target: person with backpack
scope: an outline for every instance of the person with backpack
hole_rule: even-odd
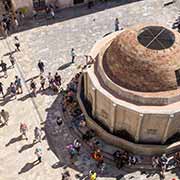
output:
[[[37,147],[35,150],[35,155],[37,156],[37,160],[40,164],[42,161],[42,148],[41,147]]]
[[[37,127],[35,127],[34,132],[34,138],[33,143],[37,142],[41,142],[42,138],[41,139],[42,134],[41,129]]]
[[[27,133],[28,129],[26,124],[24,123],[20,123],[20,131],[22,139],[23,139],[24,136],[26,140],[28,140],[27,135]]]
[[[23,93],[21,79],[17,76],[15,76],[15,83],[17,94]]]

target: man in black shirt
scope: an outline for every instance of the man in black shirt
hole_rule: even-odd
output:
[[[7,64],[2,61],[1,60],[1,64],[0,65],[2,69],[2,72],[4,72],[4,76],[6,79],[8,75],[7,74]]]
[[[44,63],[40,60],[39,59],[38,65],[39,71],[40,69],[40,74],[44,73]]]
[[[3,99],[4,97],[3,85],[0,81],[0,93],[3,95]]]

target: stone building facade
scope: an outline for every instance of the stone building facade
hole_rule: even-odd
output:
[[[40,10],[44,8],[44,6],[51,3],[52,4],[58,8],[62,8],[71,7],[75,5],[86,3],[87,3],[88,0],[10,0],[13,6],[14,10],[17,10],[23,8],[27,8],[28,13],[32,13],[33,9]]]

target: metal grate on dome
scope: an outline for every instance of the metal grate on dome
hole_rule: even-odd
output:
[[[140,31],[137,38],[139,42],[140,43],[145,47],[150,49],[157,50],[161,50],[169,48],[173,45],[175,41],[175,37],[173,33],[169,30],[161,26],[150,26],[146,27],[141,30]]]

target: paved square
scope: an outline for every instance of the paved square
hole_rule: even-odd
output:
[[[0,107],[9,111],[10,115],[10,121],[8,126],[0,128],[0,159],[1,163],[0,168],[0,180],[44,180],[61,179],[62,168],[52,168],[53,165],[59,161],[58,158],[65,164],[68,159],[65,147],[67,142],[71,141],[72,137],[68,134],[68,130],[64,127],[61,131],[62,139],[57,138],[56,133],[54,135],[54,141],[48,145],[46,138],[41,145],[43,149],[43,163],[33,167],[32,163],[36,158],[34,151],[35,147],[40,145],[30,146],[33,139],[33,133],[34,127],[47,120],[47,118],[51,118],[53,124],[53,119],[57,116],[59,112],[57,96],[52,93],[43,94],[38,94],[36,98],[32,98],[28,96],[29,92],[29,79],[38,75],[39,73],[37,66],[38,59],[42,59],[45,63],[46,76],[48,72],[54,73],[58,70],[63,80],[63,87],[78,70],[80,64],[86,63],[83,55],[88,54],[94,43],[100,39],[106,34],[114,31],[114,21],[117,16],[121,26],[125,28],[138,23],[159,23],[171,27],[175,21],[179,14],[180,5],[179,1],[175,4],[163,7],[164,0],[145,0],[126,4],[118,5],[118,1],[111,4],[97,4],[92,10],[87,10],[86,7],[63,10],[58,13],[56,21],[48,20],[49,25],[38,26],[42,24],[47,20],[42,18],[34,22],[30,21],[31,25],[37,27],[26,30],[16,34],[19,38],[21,43],[21,52],[15,53],[17,64],[14,69],[8,69],[8,79],[0,78],[6,89],[14,79],[15,75],[21,76],[24,80],[24,93],[18,96],[17,100],[5,101],[0,98]],[[113,167],[109,167],[109,172],[108,169],[104,180],[110,180],[120,174],[126,174],[123,179],[146,179],[146,175],[141,175],[139,171],[133,173],[127,174],[123,171],[119,171]],[[14,35],[12,35],[5,40],[0,40],[0,55],[2,59],[10,65],[8,57],[3,55],[14,49],[13,40]],[[29,137],[29,141],[18,141],[19,131],[19,126],[20,122],[27,122],[29,129],[28,133]],[[70,51],[74,47],[79,56],[73,64],[62,70],[58,69],[71,61]],[[178,179],[177,175],[169,172],[166,177],[168,179],[175,177]],[[147,179],[158,179],[159,175],[153,175]],[[78,173],[76,169],[70,168],[73,175]],[[88,162],[80,168],[88,167],[92,163]],[[59,133],[57,129],[48,129],[50,131]],[[57,157],[51,150],[52,146],[55,149]],[[73,15],[78,17],[64,19]],[[25,150],[19,152],[26,144]],[[112,4],[115,7],[110,8]],[[38,77],[35,81],[39,81]],[[55,108],[52,104],[56,104]],[[72,179],[76,179],[74,175]],[[79,14],[86,14],[79,16]]]

